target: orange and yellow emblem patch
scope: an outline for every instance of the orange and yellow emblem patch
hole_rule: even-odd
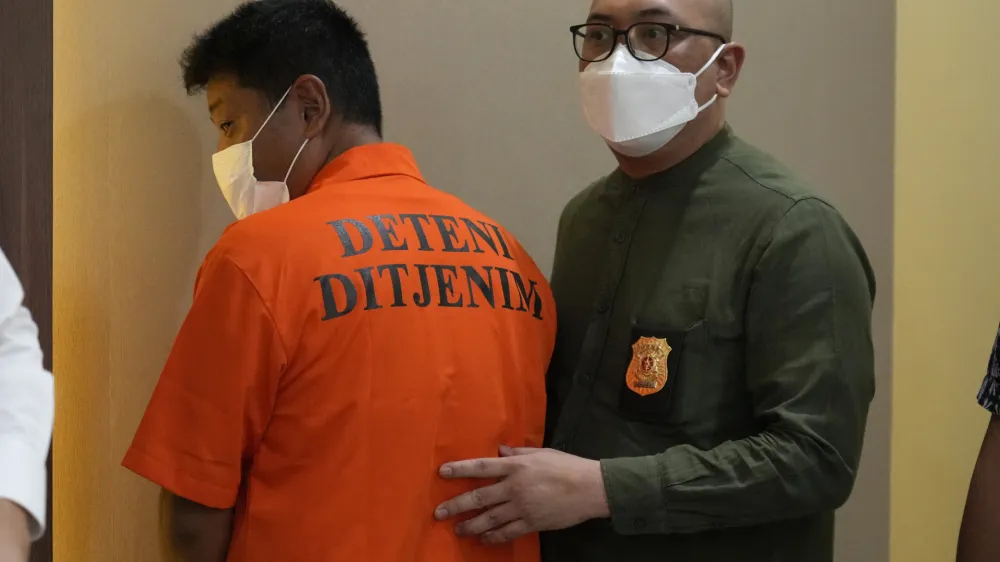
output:
[[[666,339],[642,337],[632,345],[633,356],[626,375],[626,382],[629,389],[642,396],[646,396],[658,393],[665,387],[668,379],[667,359],[672,349]]]

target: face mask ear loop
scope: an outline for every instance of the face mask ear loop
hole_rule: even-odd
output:
[[[725,49],[730,44],[725,43],[721,45],[709,60],[695,76],[697,78],[701,76],[711,65],[715,63]]]
[[[706,64],[695,76],[696,79],[708,69],[719,57],[728,45],[728,43],[723,43]],[[718,98],[718,94],[716,94],[707,102],[698,108],[698,112],[700,113],[715,103]]]
[[[306,141],[302,145],[293,160],[287,172],[283,183],[287,184],[287,183],[295,164],[304,150],[308,143],[310,139],[306,139]]]
[[[700,107],[698,109],[698,113],[702,112],[706,109],[711,106],[716,102],[718,98],[718,94],[715,94],[710,100]]]
[[[255,141],[256,139],[264,129],[274,115],[288,96],[291,90],[291,86],[289,88],[275,106],[265,121],[251,140],[251,142]]]

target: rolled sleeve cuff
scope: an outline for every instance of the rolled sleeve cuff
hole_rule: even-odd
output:
[[[122,463],[123,467],[144,478],[158,485],[169,492],[175,495],[206,507],[217,509],[231,509],[235,504],[238,490],[229,490],[215,485],[191,474],[184,472],[178,467],[160,461],[144,451],[134,447],[129,449]]]
[[[0,439],[0,499],[9,500],[23,508],[31,518],[29,528],[32,540],[37,540],[44,534],[46,522],[46,481],[47,471],[44,460],[39,461],[39,454],[36,449],[14,438]]]
[[[977,397],[978,404],[994,415],[1000,416],[1000,380],[991,376],[987,376],[984,380]]]
[[[611,515],[612,525],[616,532],[622,535],[654,534],[667,532],[667,515],[659,466],[655,457],[639,457],[635,458],[609,459],[601,462],[602,472]]]

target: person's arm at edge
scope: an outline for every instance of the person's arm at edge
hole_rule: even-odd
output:
[[[756,269],[747,315],[747,348],[748,382],[758,417],[764,427],[761,433],[705,451],[681,445],[654,456],[601,461],[613,526],[621,535],[683,533],[751,525],[831,511],[845,503],[852,489],[860,457],[867,414],[874,389],[874,370],[870,318],[875,286],[867,260],[853,234],[835,211],[819,201],[808,199],[797,203],[778,224],[771,242]]]
[[[1000,503],[1000,416],[993,416],[986,432],[970,485],[959,537],[957,562],[994,562],[1000,559],[1000,524],[998,518]]]
[[[224,562],[233,533],[234,510],[241,485],[243,467],[261,439],[272,406],[277,384],[286,357],[272,317],[251,280],[218,246],[209,254],[199,273],[194,300],[122,466],[162,487],[160,507],[160,531],[166,559],[181,562]]]
[[[1000,512],[1000,330],[997,337],[984,381],[978,397],[979,403],[993,414],[986,431],[970,484],[959,536],[957,562],[993,562],[1000,559],[1000,524],[997,517]]]
[[[0,541],[17,543],[13,548],[26,550],[30,541],[41,537],[45,529],[46,505],[46,462],[52,431],[54,409],[52,376],[43,368],[43,356],[38,340],[38,330],[29,312],[22,305],[23,291],[6,257],[0,252],[0,413],[0,460],[0,525],[4,536]]]

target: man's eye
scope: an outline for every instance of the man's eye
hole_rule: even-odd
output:
[[[223,132],[227,134],[229,133],[232,127],[232,122],[222,122],[219,127],[222,131]]]

